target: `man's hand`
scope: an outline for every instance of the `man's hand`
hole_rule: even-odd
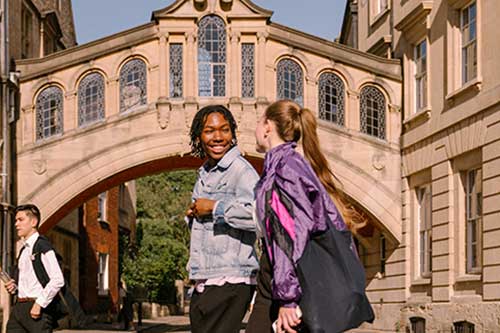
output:
[[[14,279],[12,279],[4,285],[7,291],[11,294],[15,294],[17,289],[17,286]]]
[[[280,307],[279,312],[277,323],[277,333],[298,333],[292,327],[297,326],[302,320],[297,317],[296,308],[292,308]]]
[[[202,198],[198,198],[191,204],[186,212],[186,216],[191,217],[198,217],[211,216],[212,214],[213,209],[215,205],[216,201],[210,199]]]
[[[42,318],[41,317],[41,306],[37,303],[35,302],[32,307],[30,313],[31,317],[35,320]]]

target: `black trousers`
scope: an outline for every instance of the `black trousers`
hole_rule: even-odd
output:
[[[190,308],[190,320],[192,333],[239,333],[242,321],[252,297],[254,289],[254,286],[243,284],[226,284],[222,286],[206,286],[204,291],[201,293],[194,291],[191,299]]]
[[[30,312],[34,302],[30,301],[31,302],[16,303],[13,307],[7,324],[6,331],[9,333],[51,333],[53,330],[53,322],[52,318],[49,314],[42,312],[41,318],[36,320],[31,317]]]
[[[272,323],[277,320],[279,312],[280,303],[272,299],[272,267],[266,250],[264,250],[259,262],[260,268],[257,278],[257,293],[252,311],[246,329],[246,333],[273,333],[272,327]],[[295,329],[301,333],[308,333],[307,329],[302,323]]]
[[[252,312],[249,319],[246,329],[246,333],[273,333],[272,324],[278,317],[279,307],[279,303],[272,300],[272,288],[271,284],[272,278],[272,267],[267,254],[265,250],[261,256],[259,265],[260,267],[257,279],[257,292]]]

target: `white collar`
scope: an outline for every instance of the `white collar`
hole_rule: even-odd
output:
[[[24,246],[32,248],[34,244],[38,238],[40,233],[36,232],[30,236],[26,239],[24,241]]]

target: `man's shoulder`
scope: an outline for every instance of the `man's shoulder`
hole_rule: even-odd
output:
[[[40,235],[36,241],[34,245],[33,250],[36,252],[45,253],[49,251],[54,249],[51,242],[50,241],[46,236]]]

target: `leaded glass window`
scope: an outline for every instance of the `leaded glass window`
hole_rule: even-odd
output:
[[[254,58],[255,50],[255,45],[252,43],[243,43],[242,46],[242,88],[242,97],[244,98],[255,97],[255,56]]]
[[[342,126],[344,125],[344,84],[338,76],[332,73],[322,73],[319,79],[319,119],[326,120]]]
[[[87,75],[80,82],[78,89],[78,124],[81,126],[95,122],[104,118],[104,79],[101,73],[94,72]]]
[[[386,104],[384,96],[380,90],[372,86],[362,88],[360,100],[361,106],[360,108],[361,112],[361,132],[374,136],[381,139],[385,139],[385,120]]]
[[[213,15],[204,17],[199,23],[198,38],[198,68],[199,96],[210,96],[214,97],[221,96],[225,96],[226,70],[226,36],[225,25],[223,21],[220,17]]]
[[[63,92],[59,87],[51,86],[42,91],[38,96],[36,102],[36,139],[39,140],[44,139],[57,134],[61,134],[63,129]]]
[[[277,68],[277,93],[278,99],[287,99],[292,100],[302,106],[303,104],[303,74],[302,70],[298,64],[294,61],[289,59],[283,59],[278,63]]]
[[[140,59],[132,59],[123,66],[120,72],[120,111],[123,112],[147,103],[147,68],[145,62]]]
[[[183,96],[183,45],[179,43],[174,43],[169,45],[169,61],[170,97],[175,98],[179,98]]]

